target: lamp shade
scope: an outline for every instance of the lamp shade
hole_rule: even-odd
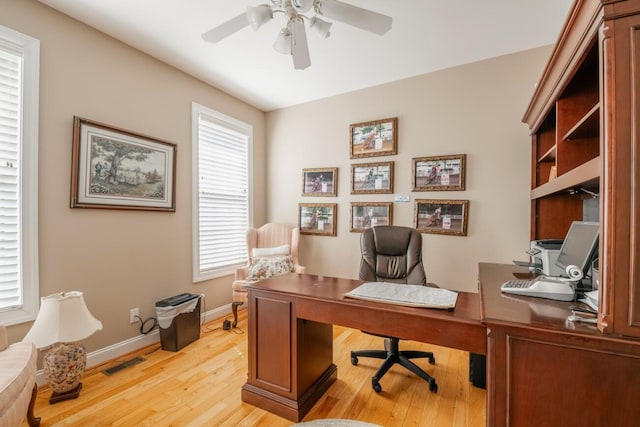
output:
[[[95,332],[102,329],[102,323],[90,313],[85,303],[82,292],[76,291],[54,294],[41,298],[41,306],[34,324],[23,340],[33,342],[37,348],[44,348],[57,343],[69,343],[82,340],[90,336]]]

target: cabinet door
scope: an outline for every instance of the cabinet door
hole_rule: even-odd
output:
[[[603,40],[605,117],[604,154],[601,209],[602,213],[601,260],[602,289],[601,294],[602,314],[600,322],[601,330],[610,333],[629,336],[640,337],[640,218],[640,15],[629,15],[616,19],[605,20],[604,41]],[[615,16],[615,9],[609,16]]]
[[[488,367],[487,424],[495,427],[520,426],[636,426],[640,417],[640,343],[608,339],[600,335],[588,336],[574,335],[556,331],[544,331],[531,328],[506,327],[488,324]]]
[[[249,344],[250,360],[248,380],[252,384],[270,392],[291,398],[296,398],[296,391],[294,374],[291,369],[293,348],[295,344],[293,337],[295,330],[292,326],[292,301],[259,295],[251,299],[250,316]]]

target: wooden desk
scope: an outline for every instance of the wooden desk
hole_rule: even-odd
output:
[[[552,425],[573,426],[596,425],[636,426],[640,416],[640,339],[601,334],[595,327],[567,322],[570,303],[500,293],[500,285],[509,278],[528,276],[527,270],[510,265],[480,263],[479,268],[480,295],[460,292],[455,311],[413,308],[348,299],[343,295],[358,286],[360,281],[291,273],[253,284],[249,288],[249,368],[248,379],[242,390],[242,400],[296,422],[302,419],[338,376],[333,360],[332,324],[355,328],[487,355],[487,426],[525,425]]]
[[[333,324],[406,339],[436,344],[480,354],[487,354],[486,328],[480,321],[480,302],[478,294],[459,292],[455,311],[407,307],[345,298],[344,294],[361,285],[361,281],[303,274],[290,273],[248,285],[249,311],[249,368],[248,379],[242,390],[242,400],[293,421],[300,421],[337,377],[337,368],[332,360],[333,344],[332,328]]]
[[[482,319],[488,330],[487,381],[487,425],[494,426],[524,425],[549,426],[637,426],[640,418],[640,340],[600,333],[595,326],[568,322],[566,317],[571,314],[570,303],[501,293],[500,286],[504,281],[528,274],[527,270],[510,265],[480,263],[479,275],[482,310]]]

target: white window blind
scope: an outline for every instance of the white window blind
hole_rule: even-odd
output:
[[[22,72],[22,58],[0,50],[0,307],[19,307],[22,303],[22,295],[20,283],[20,264],[21,260],[20,251],[20,207],[18,203],[20,193],[18,170],[20,158],[20,116]]]
[[[37,153],[39,41],[4,27],[0,26],[0,323],[13,324],[34,319],[38,305],[37,210]]]
[[[194,223],[198,225],[194,232],[194,282],[233,273],[236,267],[247,262],[246,233],[250,219],[249,189],[250,149],[252,130],[251,126],[201,106],[194,104],[194,127],[196,131],[193,162],[194,172]]]

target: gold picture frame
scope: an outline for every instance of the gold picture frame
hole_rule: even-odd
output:
[[[412,183],[413,191],[460,191],[465,190],[466,162],[466,154],[450,155],[412,158]]]
[[[381,225],[393,225],[393,202],[351,202],[350,215],[350,232],[361,232],[370,227]]]
[[[350,178],[351,186],[351,194],[384,194],[393,193],[394,185],[394,161],[385,162],[365,163],[351,165],[351,174]]]
[[[358,158],[393,155],[397,155],[397,117],[353,124],[350,125],[350,159]]]
[[[414,206],[414,226],[416,230],[422,233],[442,234],[462,236],[467,236],[467,228],[469,204],[469,200],[445,200],[423,199],[416,199]]]
[[[335,168],[307,168],[303,169],[302,184],[302,196],[337,196],[338,168],[334,167]]]
[[[333,236],[337,236],[337,204],[325,203],[299,203],[298,224],[301,234],[316,235]]]

